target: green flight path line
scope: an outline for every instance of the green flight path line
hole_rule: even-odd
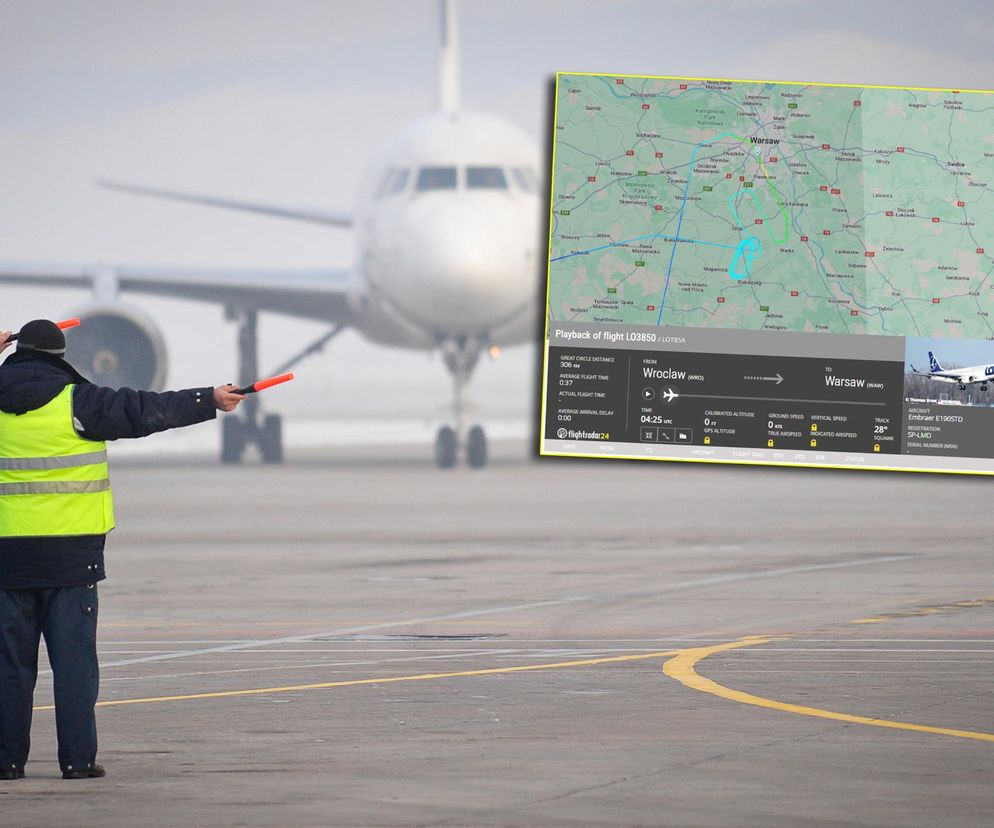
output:
[[[757,159],[763,172],[766,177],[765,182],[769,188],[779,208],[778,216],[783,216],[784,224],[783,238],[777,238],[773,233],[772,226],[766,227],[774,244],[782,244],[787,241],[789,234],[789,224],[783,201],[775,186],[770,183],[766,168],[759,156],[761,151],[757,145],[756,150]],[[728,132],[702,143],[714,143],[726,137],[730,137],[745,143],[750,139]],[[762,212],[758,198],[753,194],[758,209]],[[738,214],[733,210],[734,218],[739,222]],[[767,220],[765,215],[761,215],[765,226]]]

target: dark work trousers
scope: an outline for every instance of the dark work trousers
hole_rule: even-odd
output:
[[[42,589],[0,590],[0,768],[23,768],[28,759],[34,690],[37,677],[40,636],[44,636],[53,675],[59,762],[63,771],[87,768],[95,763],[97,739],[94,709],[98,693],[99,680],[96,643],[98,605],[96,585]]]

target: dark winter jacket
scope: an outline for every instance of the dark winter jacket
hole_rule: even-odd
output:
[[[0,410],[17,415],[40,408],[50,402],[69,384],[75,385],[72,401],[73,420],[76,431],[82,438],[96,441],[143,437],[158,432],[202,422],[217,417],[211,387],[161,393],[100,387],[89,382],[64,360],[43,353],[22,351],[11,354],[0,367]],[[0,537],[0,589],[39,588],[73,586],[95,582],[105,577],[103,555],[105,534],[67,537]]]

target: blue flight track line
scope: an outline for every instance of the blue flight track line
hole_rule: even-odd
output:
[[[688,177],[683,196],[676,233],[676,237],[679,239],[690,186],[692,179],[696,155],[703,144],[713,144],[725,137],[729,137],[732,133],[725,133],[714,138],[699,142],[695,147],[690,159]],[[657,326],[661,325],[661,318],[665,303],[675,255],[676,245],[672,248],[665,281],[659,304],[659,312],[657,316]]]
[[[690,155],[690,169],[687,175],[687,186],[683,188],[683,202],[680,206],[680,213],[676,223],[676,237],[680,239],[680,229],[683,225],[683,211],[687,209],[687,195],[690,191],[690,183],[694,176],[694,161],[697,157],[697,151],[705,144],[711,144],[722,139],[725,135],[720,135],[707,141],[702,141],[694,147],[694,151]],[[663,320],[663,308],[666,303],[666,293],[670,288],[670,275],[673,271],[673,257],[677,255],[675,243],[670,253],[670,262],[666,269],[666,280],[663,284],[663,292],[659,299],[659,315],[655,318],[657,327]]]
[[[665,241],[678,242],[697,244],[734,250],[738,249],[737,247],[698,240],[686,239],[664,236],[659,233],[653,233],[627,239],[617,242],[613,242],[593,248],[587,250],[577,251],[557,257],[551,259],[550,262],[555,262],[576,256],[583,255],[609,248],[616,247],[620,247],[631,242],[647,239],[661,239]]]

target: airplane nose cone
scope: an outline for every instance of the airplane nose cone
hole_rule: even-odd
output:
[[[482,199],[461,204],[450,204],[422,211],[411,230],[404,265],[409,272],[411,289],[406,293],[414,309],[438,328],[484,329],[504,318],[528,300],[531,288],[525,288],[532,265],[527,258],[529,244],[533,242],[534,228],[511,201],[496,196],[488,206]]]

